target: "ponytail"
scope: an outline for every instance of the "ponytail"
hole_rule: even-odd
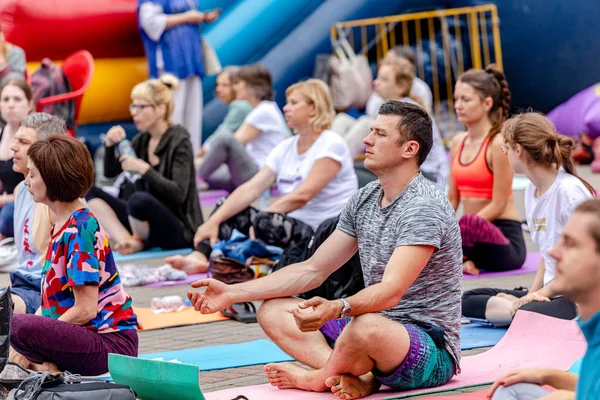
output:
[[[574,165],[572,157],[572,149],[574,144],[573,140],[567,137],[557,134],[556,138],[554,141],[554,150],[553,155],[555,164],[558,166],[562,166],[566,172],[578,178],[582,183],[595,198],[596,192],[593,186],[576,173],[575,165]]]
[[[553,124],[550,120],[540,113],[533,112],[521,113],[507,120],[502,129],[502,134],[506,143],[514,147],[517,143],[524,149],[532,162],[544,165],[553,165],[557,168],[561,167],[568,173],[578,178],[594,197],[597,193],[592,186],[577,174],[572,159],[572,150],[574,146],[573,140],[565,136],[558,134]]]
[[[490,117],[492,124],[492,128],[489,133],[489,137],[492,138],[501,131],[504,121],[508,118],[511,100],[511,93],[504,73],[498,69],[495,64],[490,64],[485,68],[485,72],[493,77],[499,86],[498,96],[492,96],[494,103],[490,111],[491,115]]]

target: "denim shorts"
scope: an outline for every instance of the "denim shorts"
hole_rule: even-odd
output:
[[[19,296],[24,302],[26,306],[26,310],[27,314],[35,314],[41,303],[41,277],[37,278],[27,273],[24,274],[17,270],[10,273],[11,285],[11,292],[15,295]]]

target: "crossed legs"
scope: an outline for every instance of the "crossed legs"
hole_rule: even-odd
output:
[[[287,353],[299,361],[315,369],[308,370],[291,363],[269,364],[264,368],[271,385],[282,389],[295,388],[312,391],[323,391],[330,390],[337,396],[343,399],[354,399],[364,397],[378,390],[380,385],[371,372],[376,369],[383,376],[392,374],[404,360],[410,348],[410,337],[405,327],[378,314],[366,314],[354,318],[341,333],[332,350],[321,332],[302,333],[297,327],[291,311],[301,300],[288,298],[266,301],[259,310],[257,317],[259,322],[267,334]]]

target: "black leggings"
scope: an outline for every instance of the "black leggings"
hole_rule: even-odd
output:
[[[93,186],[85,197],[87,201],[94,199],[100,199],[106,202],[116,214],[122,225],[132,234],[132,230],[128,218],[130,216],[138,220],[148,222],[149,226],[149,237],[144,243],[146,248],[160,247],[164,250],[181,249],[181,248],[192,247],[192,243],[184,239],[184,232],[182,223],[176,215],[164,204],[147,192],[134,192],[127,201],[117,198],[109,194],[100,188]]]
[[[256,238],[261,240],[268,245],[276,246],[284,249],[290,246],[298,243],[304,239],[313,235],[313,228],[301,221],[280,213],[262,212],[252,207],[249,207],[219,225],[219,240],[229,240],[234,229],[248,236],[250,227],[254,228]],[[194,249],[204,254],[208,258],[212,250],[209,240],[204,240]],[[224,203],[225,199],[223,198],[218,201],[215,209],[213,213]]]
[[[495,296],[500,293],[510,294],[518,298],[525,296],[529,291],[517,289],[513,290],[487,288],[481,288],[467,291],[463,294],[462,301],[462,315],[468,318],[472,318],[485,319],[487,304],[490,298]],[[563,297],[554,298],[549,302],[533,302],[523,305],[520,310],[529,311],[561,319],[571,320],[575,318],[577,314],[575,303]]]
[[[463,253],[465,260],[471,260],[478,269],[490,272],[507,271],[521,268],[526,258],[526,247],[520,222],[511,220],[495,220],[491,222],[476,215],[467,214],[460,219],[459,223],[463,245]]]

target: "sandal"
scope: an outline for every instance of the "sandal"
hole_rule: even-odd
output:
[[[220,311],[222,315],[238,321],[244,323],[253,323],[257,322],[256,313],[256,308],[252,302],[242,302],[238,303],[234,303],[227,309]]]

